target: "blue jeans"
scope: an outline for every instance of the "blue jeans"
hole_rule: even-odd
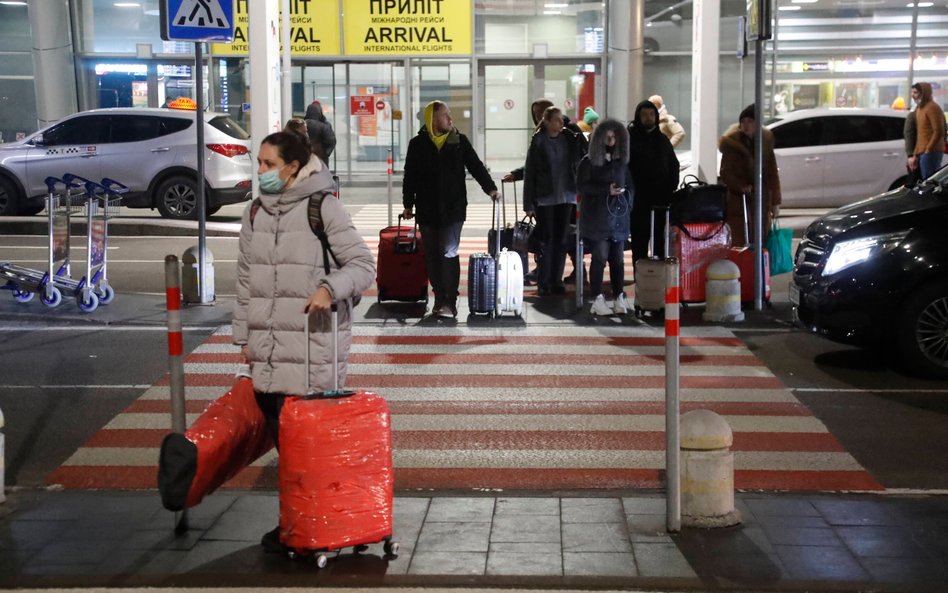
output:
[[[613,296],[617,298],[624,288],[624,241],[618,241],[610,239],[596,240],[584,239],[584,243],[589,249],[592,256],[591,264],[589,269],[591,294],[595,296],[602,293],[603,278],[605,265],[609,263],[610,280]]]
[[[923,153],[918,156],[918,166],[921,179],[926,179],[935,173],[939,169],[941,168],[943,155],[943,152],[929,152],[927,153]]]

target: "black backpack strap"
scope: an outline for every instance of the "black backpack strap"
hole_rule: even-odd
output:
[[[333,194],[322,193],[313,195],[309,198],[308,213],[308,218],[311,229],[320,241],[323,249],[324,261],[324,269],[327,276],[330,272],[329,260],[330,256],[337,266],[341,267],[340,263],[331,249],[322,219],[321,208],[323,202],[327,195]]]
[[[250,226],[252,230],[255,217],[262,205],[260,198],[258,197],[253,200],[251,204],[249,216]]]

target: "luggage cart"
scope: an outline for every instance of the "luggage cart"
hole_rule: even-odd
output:
[[[98,183],[75,175],[66,174],[63,179],[68,183],[80,182],[85,189],[85,200],[87,227],[86,244],[86,261],[85,274],[77,280],[70,277],[68,273],[56,275],[52,280],[65,292],[71,293],[76,299],[77,305],[83,312],[92,312],[101,304],[109,304],[114,298],[114,291],[107,281],[107,221],[118,213],[122,195],[128,188],[122,184],[107,178]]]
[[[47,307],[57,307],[62,301],[62,292],[56,285],[58,276],[69,276],[70,260],[70,218],[72,213],[78,211],[81,206],[74,201],[76,197],[85,195],[85,190],[76,183],[53,177],[47,177],[44,181],[48,189],[46,209],[48,217],[48,242],[47,267],[45,271],[33,269],[7,262],[0,262],[0,278],[5,279],[7,283],[0,288],[12,290],[15,299],[21,302],[29,302],[38,292],[41,296],[41,300]],[[62,262],[59,268],[54,268],[58,262]],[[62,190],[57,191],[57,186],[62,186]]]

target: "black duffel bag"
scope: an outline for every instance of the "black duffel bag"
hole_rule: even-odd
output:
[[[678,190],[673,193],[671,205],[671,218],[673,223],[679,226],[690,223],[707,223],[724,222],[726,218],[726,211],[727,191],[725,185],[715,184],[708,184],[701,181],[694,175],[687,175]]]

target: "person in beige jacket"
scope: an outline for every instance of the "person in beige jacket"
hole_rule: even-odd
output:
[[[683,127],[674,116],[669,113],[660,95],[652,95],[648,100],[659,110],[659,129],[670,141],[673,148],[677,147],[685,138],[686,133]]]
[[[308,209],[311,195],[332,193],[334,186],[329,168],[318,158],[312,158],[308,141],[291,132],[277,132],[264,138],[258,155],[259,207],[249,203],[243,214],[237,265],[237,298],[233,318],[233,342],[240,346],[249,365],[258,404],[263,412],[274,441],[278,443],[279,415],[285,396],[306,394],[308,372],[311,390],[332,390],[332,366],[338,366],[340,389],[345,382],[348,353],[351,345],[352,301],[370,286],[375,276],[375,263],[371,251],[355,228],[347,211],[332,195],[323,198],[321,208],[322,220],[332,254],[328,277],[324,270],[322,245],[310,225]],[[332,361],[330,305],[333,301],[339,304],[338,358]],[[279,550],[278,528],[264,536],[262,543],[267,550]],[[311,367],[305,366],[306,339],[310,341]],[[309,336],[304,335],[305,315],[309,315]]]

